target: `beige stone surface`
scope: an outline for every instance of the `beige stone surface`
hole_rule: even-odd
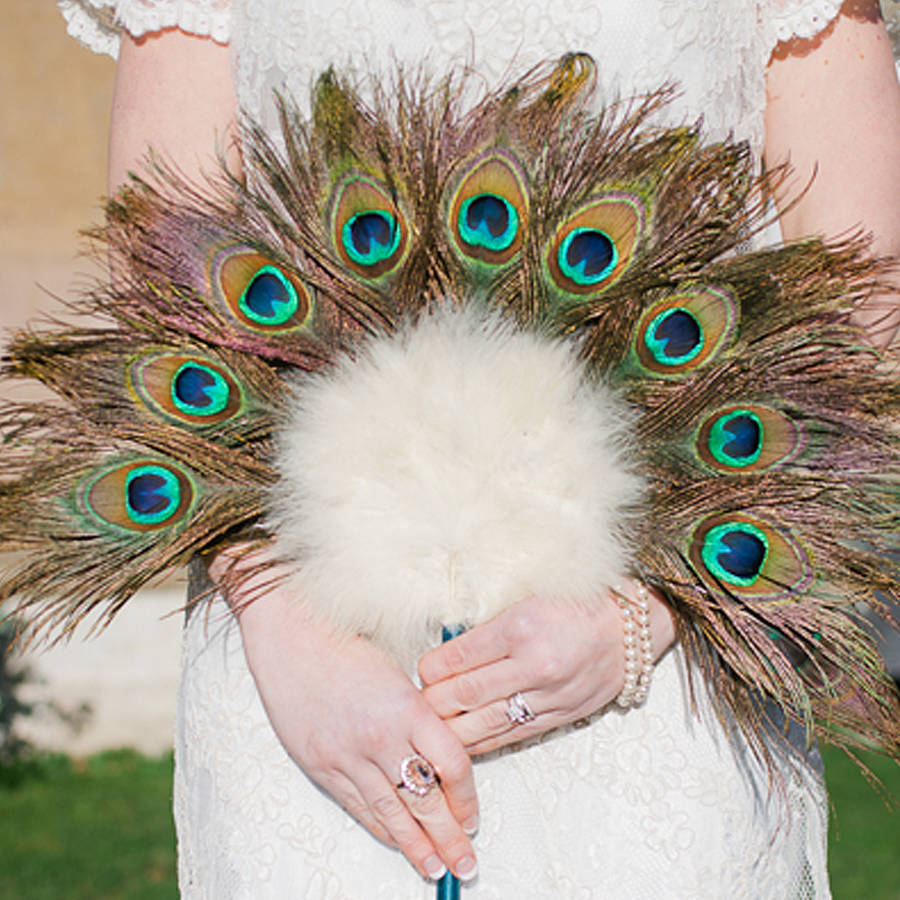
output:
[[[130,746],[153,756],[172,748],[183,616],[184,588],[174,585],[168,588],[143,591],[126,606],[103,633],[89,638],[81,631],[70,641],[45,650],[33,650],[13,658],[16,663],[28,665],[31,676],[21,698],[38,703],[38,713],[22,721],[19,732],[37,746],[81,756],[112,747]],[[76,733],[47,708],[49,701],[70,713],[86,702],[91,709],[83,728]]]
[[[86,51],[65,33],[65,23],[51,0],[3,0],[4,27],[0,30],[0,96],[4,107],[0,122],[0,326],[5,330],[22,325],[38,311],[52,309],[57,304],[52,295],[69,296],[78,272],[87,268],[77,257],[80,243],[78,230],[100,219],[100,198],[104,190],[108,125],[114,69],[112,61]]]
[[[74,297],[86,274],[98,269],[77,255],[83,243],[77,231],[100,220],[101,197],[105,189],[106,148],[114,69],[112,60],[89,53],[65,33],[65,23],[52,0],[2,0],[3,27],[0,31],[0,206],[0,331],[5,335],[40,314],[59,310],[59,297]],[[25,657],[36,678],[25,697],[73,709],[86,701],[94,710],[86,728],[75,736],[52,715],[42,714],[23,724],[23,732],[40,745],[81,755],[108,747],[129,745],[154,754],[171,747],[182,616],[162,617],[183,604],[184,588],[174,584],[138,596],[103,635],[87,640],[77,635],[71,642],[40,653],[30,653]],[[0,386],[0,398],[13,395],[10,386]]]

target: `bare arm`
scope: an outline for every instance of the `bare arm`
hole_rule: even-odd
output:
[[[237,170],[240,162],[233,140],[237,110],[230,72],[229,48],[208,39],[188,35],[174,28],[135,40],[124,34],[116,73],[109,146],[108,186],[111,193],[125,180],[129,171],[139,169],[149,145],[164,153],[190,179],[217,168],[216,147],[230,148],[229,165]]]
[[[461,744],[430,708],[418,690],[395,663],[362,639],[341,639],[307,615],[301,600],[274,588],[248,606],[239,618],[246,657],[272,725],[288,752],[311,777],[380,838],[399,847],[424,876],[438,877],[445,864],[462,878],[475,874],[474,852],[461,823],[472,829],[478,816],[471,764]],[[172,29],[137,40],[125,36],[117,70],[111,130],[108,179],[111,192],[126,179],[129,170],[140,170],[149,145],[162,154],[190,179],[218,168],[216,150],[231,148],[229,167],[238,172],[240,160],[232,140],[237,119],[228,47]],[[434,764],[442,778],[442,789],[420,799],[396,791],[401,760],[418,751]],[[211,567],[220,574],[225,564],[220,557]]]
[[[814,40],[794,40],[778,46],[769,64],[765,159],[771,167],[789,159],[796,173],[784,199],[789,200],[815,175],[809,189],[797,204],[783,213],[782,230],[787,239],[818,233],[832,238],[860,228],[873,234],[873,250],[878,254],[900,257],[900,92],[889,40],[875,0],[850,0],[834,24]],[[900,324],[900,302],[897,296],[874,299],[860,315],[878,346],[887,345]]]

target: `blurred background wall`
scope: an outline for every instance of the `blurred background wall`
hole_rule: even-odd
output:
[[[0,90],[4,106],[0,124],[0,317],[4,329],[20,325],[40,310],[54,305],[38,285],[63,296],[70,292],[74,273],[84,266],[75,260],[78,247],[77,230],[99,219],[99,199],[105,188],[106,147],[114,68],[113,60],[87,52],[65,33],[65,25],[54,3],[44,0],[3,0],[4,25],[0,32]]]
[[[0,328],[5,336],[40,313],[59,309],[55,296],[71,298],[79,281],[97,269],[79,255],[81,228],[100,221],[105,181],[108,124],[114,73],[113,60],[90,53],[65,33],[65,23],[52,0],[2,0],[3,26],[0,30],[0,95],[4,103],[0,120]],[[94,713],[78,736],[47,712],[22,721],[19,730],[37,744],[80,755],[105,747],[130,745],[154,754],[171,746],[180,639],[180,615],[160,619],[183,603],[183,587],[174,582],[157,591],[143,593],[100,640],[84,640],[79,636],[71,643],[42,654],[28,654],[28,663],[39,681],[23,692],[25,699],[50,699],[68,710],[88,701]],[[0,386],[0,397],[11,395]]]

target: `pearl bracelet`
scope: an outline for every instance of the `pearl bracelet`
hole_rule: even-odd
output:
[[[623,687],[615,702],[621,707],[626,708],[639,705],[646,699],[653,670],[653,652],[650,628],[650,611],[647,587],[643,583],[635,581],[635,599],[628,598],[619,588],[614,590],[623,623],[625,655],[625,678]]]

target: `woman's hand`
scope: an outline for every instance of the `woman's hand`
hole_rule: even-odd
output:
[[[380,839],[399,848],[421,874],[434,880],[442,875],[445,865],[464,881],[475,875],[475,855],[465,831],[475,832],[478,810],[471,763],[461,743],[433,711],[412,682],[391,658],[360,637],[342,637],[308,613],[301,600],[270,581],[277,572],[270,570],[228,590],[230,603],[237,611],[247,660],[271,723],[282,744],[307,775]],[[442,784],[421,798],[399,787],[401,761],[417,753],[433,764]],[[229,564],[221,553],[210,567],[212,577],[221,583]],[[254,600],[241,608],[241,602],[250,597]]]
[[[624,681],[624,647],[622,619],[614,599],[605,596],[592,605],[534,598],[521,601],[489,621],[430,651],[419,662],[419,673],[425,687],[424,696],[472,755],[484,753],[595,713],[619,695]],[[674,627],[668,607],[651,593],[651,628],[655,659],[674,641]],[[519,691],[535,717],[534,721],[512,725],[507,717],[508,698]]]

